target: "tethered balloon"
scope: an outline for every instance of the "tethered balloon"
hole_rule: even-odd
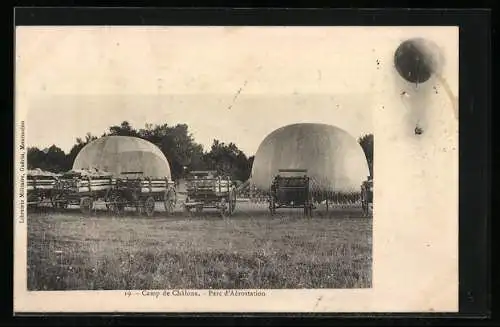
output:
[[[401,77],[408,81],[408,82],[417,84],[424,83],[430,79],[432,75],[438,72],[442,64],[442,57],[438,48],[435,44],[428,40],[420,38],[415,38],[403,42],[397,49],[394,56],[394,61],[395,67]]]

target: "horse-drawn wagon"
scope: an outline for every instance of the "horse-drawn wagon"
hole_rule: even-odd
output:
[[[52,199],[53,195],[53,191],[58,179],[59,175],[54,173],[43,171],[40,169],[36,169],[27,171],[27,207],[37,207],[41,204],[46,203],[50,203],[53,207]]]
[[[219,210],[222,217],[229,216],[233,213],[236,207],[236,189],[230,177],[223,174],[219,174],[215,171],[191,171],[186,181],[187,194],[184,206],[184,210],[186,213],[190,213],[191,209],[195,208],[196,212],[201,213],[204,208],[211,208]]]
[[[271,215],[275,215],[277,208],[304,208],[304,215],[308,216],[312,215],[313,204],[310,186],[310,179],[307,175],[307,169],[279,169],[277,174],[274,178],[270,187],[269,204],[269,208]]]
[[[135,208],[136,212],[140,215],[144,213],[148,216],[153,216],[157,202],[162,202],[167,214],[173,214],[177,198],[175,188],[175,183],[167,178],[153,178],[143,176],[143,172],[122,172],[120,177],[116,178],[115,184],[109,194],[106,202],[109,210],[119,215],[124,213],[126,207],[130,207]]]
[[[85,169],[79,170],[71,170],[61,174],[54,188],[53,193],[52,202],[56,208],[65,209],[70,205],[78,205],[83,213],[89,214],[94,207],[95,201],[106,201],[107,197],[114,185],[114,180],[111,173],[95,170]]]

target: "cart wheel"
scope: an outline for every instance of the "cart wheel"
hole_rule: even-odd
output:
[[[235,211],[237,199],[236,192],[232,191],[230,195],[230,210],[232,214]]]
[[[226,216],[231,216],[234,212],[234,210],[235,206],[233,201],[233,197],[230,193],[229,198],[226,203]]]
[[[114,214],[118,216],[122,216],[124,212],[124,206],[122,202],[122,199],[118,196],[112,196],[109,201],[108,208],[109,212]]]
[[[53,209],[57,210],[59,207],[58,199],[57,196],[54,196],[50,198],[50,201]]]
[[[314,205],[314,203],[311,197],[306,203],[307,207],[307,215],[308,217],[312,217],[312,213]]]
[[[142,216],[144,209],[144,203],[141,201],[137,201],[135,205],[135,207],[136,211],[135,211],[137,216]]]
[[[51,207],[54,209],[56,208],[57,204],[55,200],[55,197],[50,197],[49,201],[50,200]]]
[[[122,198],[118,197],[115,200],[115,208],[114,208],[117,215],[122,216],[125,214],[125,204]]]
[[[370,209],[370,202],[366,202],[365,207],[365,217],[369,218],[372,217],[372,211]]]
[[[105,205],[108,213],[114,213],[115,209],[114,210],[114,205],[113,201],[114,201],[113,197],[109,197],[104,200],[105,201]]]
[[[58,195],[55,196],[51,198],[51,202],[53,206],[53,208],[57,210],[59,209],[63,209],[64,207],[65,202],[63,202],[61,201],[61,197]],[[67,205],[66,206],[67,208]]]
[[[228,217],[227,216],[229,212],[228,207],[228,206],[227,202],[225,198],[222,198],[220,204],[220,213],[222,218]]]
[[[149,215],[149,217],[153,216],[155,209],[155,199],[151,196],[147,198],[144,203],[144,210],[148,217]]]
[[[313,214],[312,215],[313,211],[313,204],[311,203],[309,203],[308,208],[308,216],[311,218]]]
[[[167,213],[168,214],[173,214],[175,209],[176,200],[176,194],[175,190],[171,189],[167,191],[166,191],[164,195],[164,204],[165,210]]]
[[[274,215],[276,211],[274,198],[272,197],[270,197],[269,202],[269,208],[271,215]]]
[[[190,210],[191,208],[186,204],[189,203],[189,197],[186,197],[182,203],[182,208],[183,214],[185,217],[189,217],[190,215]]]
[[[183,208],[183,212],[186,217],[189,217],[191,213],[190,207],[189,207],[186,205],[184,205]]]
[[[88,197],[85,197],[80,200],[80,209],[83,214],[90,215],[93,206],[93,202],[92,198]]]

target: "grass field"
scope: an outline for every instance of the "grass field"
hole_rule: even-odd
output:
[[[184,217],[179,213],[172,217],[167,217],[160,211],[153,217],[138,217],[133,214],[118,218],[101,213],[86,218],[77,210],[61,213],[49,211],[28,214],[28,290],[36,290],[190,289],[227,288],[371,288],[372,248],[372,219],[362,218],[359,210],[345,209],[330,212],[328,216],[323,212],[317,212],[312,219],[303,218],[301,210],[278,211],[278,215],[273,218],[267,212],[265,206],[238,202],[237,212],[226,222],[215,213],[208,212],[196,217]]]

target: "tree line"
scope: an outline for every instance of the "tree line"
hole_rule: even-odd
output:
[[[178,124],[171,126],[166,124],[158,125],[147,124],[145,128],[137,129],[133,127],[126,120],[118,125],[111,126],[107,132],[103,133],[100,137],[116,135],[138,137],[146,140],[158,146],[168,159],[171,167],[171,174],[174,179],[182,178],[187,170],[214,170],[228,174],[235,180],[245,181],[250,177],[254,156],[248,156],[233,143],[227,143],[214,139],[210,148],[206,151],[202,145],[196,142],[193,136],[189,131],[187,124]],[[39,168],[46,171],[61,172],[70,170],[77,155],[84,146],[99,137],[88,133],[84,138],[77,138],[75,143],[67,154],[61,149],[55,145],[43,150],[36,147],[29,147],[27,157],[28,169]],[[373,142],[373,135],[369,134],[357,139],[364,150],[372,173]]]

